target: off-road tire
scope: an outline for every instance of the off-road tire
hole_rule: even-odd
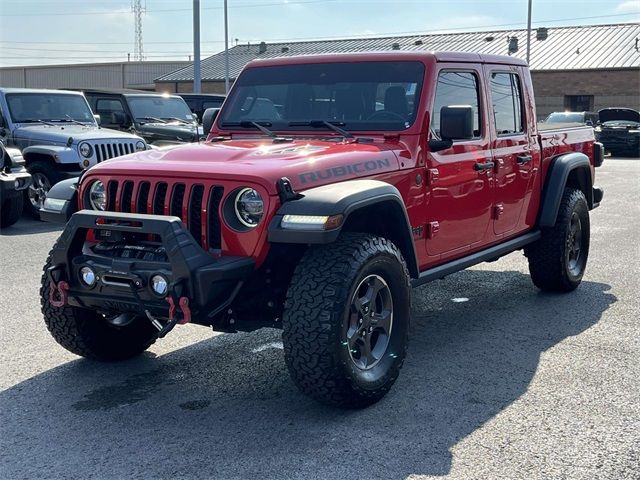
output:
[[[3,202],[0,214],[0,227],[3,228],[9,227],[17,222],[23,213],[24,199],[21,193],[9,199],[8,199]]]
[[[323,403],[344,408],[362,408],[377,402],[387,393],[397,378],[405,357],[408,340],[411,296],[408,271],[404,259],[396,246],[387,239],[360,233],[345,233],[333,244],[310,247],[296,267],[287,293],[283,317],[283,339],[285,360],[294,383],[305,394]],[[386,281],[392,300],[392,328],[384,355],[365,375],[354,363],[345,340],[351,302],[356,288],[361,280],[373,274],[378,275]]]
[[[586,267],[589,249],[590,237],[589,208],[585,197],[581,190],[570,188],[565,188],[559,209],[555,225],[551,227],[542,229],[542,238],[525,248],[525,254],[528,258],[529,269],[532,280],[535,286],[544,291],[561,292],[568,292],[574,290],[580,284]],[[581,252],[579,273],[572,273],[569,267],[568,255],[571,220],[574,213],[578,216],[581,226]]]
[[[123,327],[116,327],[108,323],[103,316],[92,310],[69,306],[59,308],[51,305],[49,299],[50,281],[45,271],[51,266],[49,257],[45,266],[40,292],[41,298],[41,307],[46,325],[54,339],[67,350],[77,355],[98,361],[115,361],[128,359],[140,354],[155,342],[157,335],[157,331],[148,320],[142,317],[138,317],[131,323]]]
[[[44,175],[48,179],[50,187],[52,187],[62,179],[59,173],[53,165],[54,164],[44,161],[36,161],[27,165],[27,169],[29,173],[33,175],[38,173]],[[25,189],[24,198],[25,207],[30,216],[37,220],[40,220],[40,214],[39,210],[33,206],[29,198],[29,188]]]

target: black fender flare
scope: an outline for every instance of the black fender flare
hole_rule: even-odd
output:
[[[77,211],[77,202],[79,178],[74,177],[59,182],[52,186],[47,193],[47,199],[59,200],[58,205],[54,208],[46,208],[46,204],[40,211],[41,220],[53,223],[66,223],[70,219],[71,215]]]
[[[591,165],[590,161],[587,155],[579,152],[573,152],[558,156],[554,161],[547,175],[543,191],[540,217],[539,218],[539,227],[550,227],[555,224],[563,194],[569,180],[571,173],[575,171],[580,185],[584,192],[590,209],[593,208],[593,183]]]
[[[403,254],[411,275],[414,279],[419,275],[414,241],[411,227],[402,197],[395,186],[381,181],[373,180],[353,180],[312,188],[303,192],[297,199],[288,201],[282,204],[270,222],[268,229],[268,241],[273,243],[308,244],[326,244],[334,242],[341,232],[343,227],[353,215],[365,208],[383,204],[393,212],[394,231],[395,237],[394,242]],[[328,216],[343,215],[344,219],[339,227],[329,230],[297,230],[281,228],[283,215]]]

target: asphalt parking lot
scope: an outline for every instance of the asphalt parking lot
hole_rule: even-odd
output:
[[[118,364],[100,364],[78,358],[59,347],[48,333],[41,318],[38,293],[42,264],[60,229],[25,219],[3,232],[0,242],[2,263],[0,297],[0,479],[65,478],[197,478],[394,479],[444,477],[459,479],[498,478],[639,479],[640,475],[640,353],[639,316],[640,160],[608,158],[597,174],[597,183],[606,189],[603,205],[592,213],[592,244],[586,276],[579,290],[567,295],[543,295],[531,285],[523,255],[516,253],[417,289],[414,293],[413,335],[407,360],[396,387],[383,401],[363,411],[340,411],[318,405],[297,392],[285,369],[278,330],[265,330],[249,334],[219,335],[197,326],[181,326],[139,358]]]

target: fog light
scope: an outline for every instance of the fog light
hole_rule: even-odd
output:
[[[154,293],[159,296],[166,296],[168,289],[168,283],[166,279],[161,275],[154,275],[151,279],[151,287]]]
[[[80,276],[82,281],[85,285],[90,287],[94,285],[96,280],[94,271],[89,267],[86,266],[81,268],[80,272]]]

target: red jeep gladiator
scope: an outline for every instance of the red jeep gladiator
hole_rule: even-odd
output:
[[[42,218],[68,222],[45,265],[41,291],[43,316],[52,335],[65,348],[78,355],[101,360],[120,360],[139,354],[178,324],[190,322],[225,332],[248,331],[263,327],[282,328],[285,360],[294,382],[304,393],[324,403],[353,408],[369,405],[383,397],[397,378],[405,356],[409,332],[411,288],[482,262],[524,249],[534,285],[543,290],[569,292],[580,284],[587,263],[590,235],[589,211],[599,205],[604,191],[594,187],[594,168],[603,162],[603,149],[590,126],[542,130],[537,126],[531,78],[526,63],[509,57],[453,53],[392,52],[294,57],[250,62],[240,75],[219,113],[209,110],[204,117],[207,142],[136,153],[101,163],[87,171],[77,186],[62,182],[49,191]]]

